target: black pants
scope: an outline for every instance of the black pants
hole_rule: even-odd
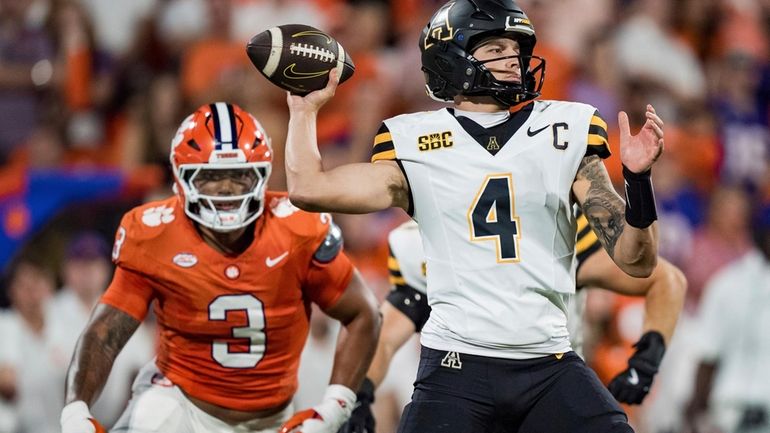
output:
[[[439,351],[423,347],[412,400],[405,408],[399,426],[398,433],[600,433],[633,433],[625,414],[592,370],[588,368],[580,357],[573,352],[565,354],[559,360],[555,355],[529,360],[510,360]]]

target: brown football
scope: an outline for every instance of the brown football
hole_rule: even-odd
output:
[[[272,83],[295,94],[303,95],[326,86],[330,71],[335,68],[341,70],[340,84],[352,76],[355,69],[354,63],[340,43],[326,33],[311,26],[299,24],[289,24],[270,28],[252,37],[245,50],[254,66]]]

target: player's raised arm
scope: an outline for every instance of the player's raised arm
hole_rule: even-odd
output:
[[[141,322],[121,310],[105,304],[99,304],[95,309],[88,324],[78,342],[66,378],[65,402],[66,406],[61,414],[62,433],[104,432],[89,412],[89,406],[95,402],[107,381],[113,364],[119,353],[139,326]]]
[[[655,267],[657,254],[657,217],[650,175],[650,168],[663,151],[663,122],[657,115],[652,106],[648,104],[646,114],[647,120],[639,133],[631,136],[627,116],[624,112],[619,113],[620,135],[620,148],[626,194],[626,202],[615,192],[605,168],[599,157],[592,155],[584,158],[578,170],[572,189],[588,220],[603,246],[615,263],[626,273],[635,277],[648,277]]]
[[[367,163],[347,164],[328,171],[324,171],[317,143],[316,120],[319,109],[334,95],[339,78],[337,73],[331,72],[328,85],[323,89],[312,92],[304,97],[288,94],[287,98],[290,114],[285,156],[288,190],[292,203],[305,210],[351,213],[366,213],[385,209],[389,207],[400,207],[406,210],[408,206],[408,188],[406,179],[395,162],[383,161],[375,164]]]

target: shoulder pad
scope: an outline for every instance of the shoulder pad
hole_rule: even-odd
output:
[[[333,260],[342,249],[344,244],[341,229],[329,217],[329,225],[326,237],[316,250],[313,256],[314,260],[321,263],[327,263]]]

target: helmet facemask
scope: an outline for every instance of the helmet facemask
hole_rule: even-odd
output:
[[[179,178],[178,183],[182,189],[185,200],[185,213],[194,221],[213,230],[220,232],[227,232],[239,229],[247,226],[253,222],[262,214],[264,207],[264,196],[272,165],[268,162],[254,162],[216,165],[212,164],[186,164],[178,167]],[[200,188],[206,182],[224,181],[225,178],[230,178],[231,183],[243,185],[245,193],[228,195],[210,194],[203,193]]]
[[[471,90],[462,94],[469,96],[490,96],[503,105],[509,107],[524,101],[533,99],[540,95],[545,71],[545,60],[539,56],[527,55],[515,55],[507,56],[480,61],[469,55],[469,61],[476,71],[475,82]],[[492,71],[487,68],[486,64],[515,57],[520,67],[522,81],[505,81],[496,79]]]

